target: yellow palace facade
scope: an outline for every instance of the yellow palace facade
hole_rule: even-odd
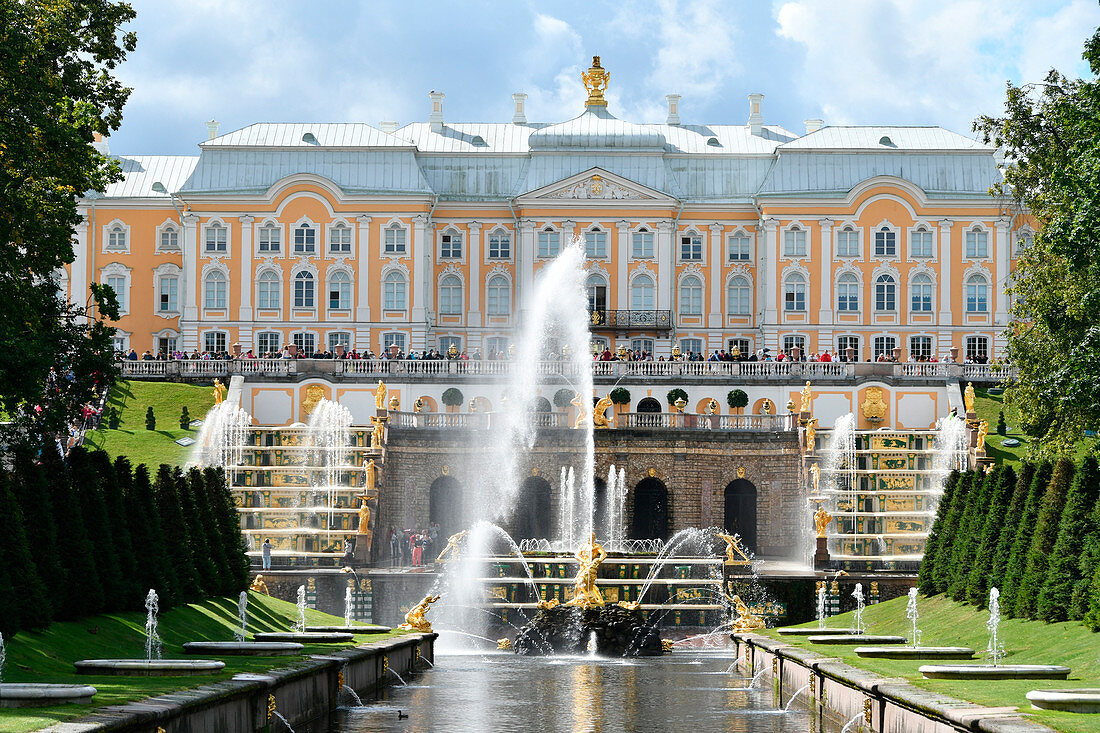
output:
[[[520,93],[510,123],[451,123],[444,118],[443,93],[431,92],[429,120],[407,124],[256,124],[220,136],[213,122],[197,156],[117,156],[126,178],[80,203],[84,221],[75,232],[76,259],[62,281],[73,299],[82,301],[92,280],[114,286],[122,306],[117,346],[128,351],[274,351],[291,342],[307,353],[341,346],[360,349],[507,351],[543,267],[576,236],[584,243],[593,341],[667,355],[675,345],[686,351],[781,349],[853,354],[860,360],[889,355],[987,360],[1000,356],[1010,307],[1005,290],[1016,255],[1033,234],[1026,219],[987,192],[999,178],[996,150],[938,127],[834,127],[809,119],[802,135],[764,122],[762,95],[750,94],[747,124],[692,124],[679,120],[677,95],[670,95],[664,124],[636,124],[613,117],[601,95],[607,79],[597,64],[586,75],[589,100],[579,118],[552,124],[528,122]]]

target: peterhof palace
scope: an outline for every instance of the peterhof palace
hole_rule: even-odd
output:
[[[574,119],[553,123],[528,121],[524,93],[516,93],[511,121],[467,123],[446,119],[443,92],[432,91],[427,121],[406,123],[258,123],[222,135],[214,121],[196,156],[115,155],[125,178],[81,202],[82,223],[75,232],[76,258],[63,281],[74,299],[83,299],[89,280],[112,285],[121,303],[117,345],[123,351],[272,351],[291,343],[306,353],[339,347],[367,350],[505,352],[526,317],[522,305],[544,266],[575,236],[585,243],[593,344],[638,349],[666,358],[677,345],[682,352],[799,350],[864,361],[888,357],[987,362],[1002,355],[1010,302],[1005,290],[1016,255],[1033,234],[1024,215],[989,193],[999,178],[996,150],[961,134],[926,126],[833,126],[807,119],[803,133],[767,123],[763,95],[749,94],[746,124],[702,124],[679,118],[679,95],[670,94],[663,124],[635,123],[616,118],[598,91]]]

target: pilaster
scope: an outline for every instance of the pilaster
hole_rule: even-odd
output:
[[[181,284],[183,308],[180,324],[182,349],[191,350],[198,348],[198,310],[197,306],[198,282],[200,275],[197,248],[197,232],[199,217],[194,214],[186,214],[182,217],[183,235]]]
[[[468,224],[468,245],[469,281],[467,285],[469,309],[466,323],[468,328],[476,328],[481,326],[480,297],[482,285],[481,272],[481,222],[471,220]]]
[[[74,259],[70,267],[69,288],[69,299],[73,304],[81,307],[87,302],[88,294],[88,251],[91,244],[89,236],[89,219],[86,212],[81,212],[82,218],[75,230]]]
[[[1011,246],[1009,234],[1011,219],[1007,217],[1001,217],[996,221],[995,250],[995,271],[993,279],[994,297],[994,325],[1002,328],[1008,325],[1009,317],[1009,296],[1006,291],[1009,285],[1010,269],[1010,254]]]
[[[357,287],[356,320],[360,322],[369,323],[371,319],[370,296],[370,291],[369,287],[371,282],[370,267],[372,256],[370,245],[370,225],[372,217],[365,215],[361,215],[356,218],[358,239],[356,248],[357,260]],[[366,338],[369,344],[369,329]],[[357,331],[357,341],[361,336]]]
[[[656,306],[658,310],[671,310],[672,294],[675,278],[675,269],[673,255],[673,223],[667,219],[656,222],[657,234],[657,291]]]
[[[948,327],[952,325],[952,264],[954,257],[951,242],[951,229],[954,222],[949,219],[939,221],[939,231],[938,254],[940,286],[938,319],[940,327]]]
[[[519,315],[519,323],[525,323],[529,300],[532,296],[533,286],[533,265],[535,249],[535,222],[528,219],[523,219],[518,222],[519,236],[516,251],[516,309]]]
[[[252,321],[252,313],[251,298],[253,287],[253,249],[252,245],[254,216],[249,215],[243,215],[238,217],[241,227],[240,301],[238,313],[238,318],[242,328],[246,327],[245,322]],[[251,327],[249,322],[248,328],[251,334]]]
[[[617,273],[615,286],[615,294],[616,308],[620,310],[629,310],[628,262],[630,253],[629,234],[629,222],[625,220],[616,221],[617,236],[616,245],[614,249],[614,255],[616,259]]]
[[[820,325],[828,325],[833,323],[834,319],[833,303],[831,286],[832,282],[832,271],[833,253],[832,246],[834,220],[826,218],[819,221],[821,229],[820,234],[821,239],[820,246],[820,304],[818,321]]]
[[[710,234],[709,290],[710,296],[710,302],[708,324],[710,328],[722,328],[723,322],[721,304],[723,255],[722,248],[722,238],[723,226],[717,223],[713,223],[709,226]],[[707,345],[713,347],[713,343]]]

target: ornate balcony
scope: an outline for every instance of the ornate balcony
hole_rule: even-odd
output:
[[[672,329],[672,316],[670,310],[595,310],[589,312],[589,324],[590,330],[597,331],[611,330],[652,331],[666,332]]]

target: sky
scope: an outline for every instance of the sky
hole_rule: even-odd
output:
[[[1040,82],[1051,67],[1077,77],[1089,71],[1081,59],[1082,44],[1100,25],[1098,0],[792,0],[529,1],[397,2],[330,0],[131,0],[138,17],[128,26],[138,34],[138,47],[116,71],[133,92],[109,145],[115,154],[195,154],[207,135],[206,120],[217,119],[223,133],[257,122],[426,122],[431,90],[445,92],[444,119],[453,122],[511,122],[513,92],[527,92],[527,116],[531,122],[559,122],[582,113],[585,94],[579,77],[596,53],[610,72],[609,111],[632,122],[664,122],[667,93],[681,94],[680,117],[685,124],[746,124],[749,92],[764,92],[763,120],[801,134],[807,118],[822,118],[828,124],[935,124],[970,136],[973,118],[1002,111],[1005,83]]]

